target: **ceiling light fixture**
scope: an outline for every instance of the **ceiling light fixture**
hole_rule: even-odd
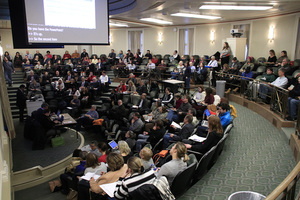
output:
[[[267,10],[273,8],[273,6],[248,6],[232,5],[203,5],[198,8],[200,9],[206,9],[223,10]]]
[[[218,16],[202,15],[197,14],[185,13],[173,13],[175,14],[171,14],[171,16],[182,17],[194,18],[207,19],[218,19],[222,18]]]
[[[150,18],[142,18],[139,20],[150,22],[161,24],[174,24],[171,22],[158,19]]]
[[[109,23],[110,26],[123,27],[128,27],[128,25],[126,24],[119,24],[113,23]]]

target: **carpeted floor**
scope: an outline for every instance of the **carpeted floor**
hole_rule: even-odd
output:
[[[229,137],[226,141],[224,149],[216,164],[212,168],[203,178],[185,193],[180,199],[183,200],[187,199],[216,200],[226,200],[230,194],[237,191],[248,190],[257,192],[266,195],[268,194],[286,177],[296,164],[289,146],[287,138],[284,134],[279,131],[270,123],[262,117],[251,111],[237,104],[233,104],[236,108],[238,112],[238,117],[234,122],[235,127],[231,131]],[[67,198],[60,193],[50,193],[48,186],[48,182],[35,187],[21,191],[15,192],[15,200],[62,200]],[[92,133],[84,132],[83,134],[87,142],[93,140],[98,140],[102,137]]]
[[[266,196],[276,188],[292,170],[296,164],[286,136],[275,128],[271,123],[259,115],[237,104],[232,103],[236,108],[238,112],[238,117],[234,122],[234,127],[231,131],[226,141],[224,149],[216,164],[212,168],[205,176],[182,196],[179,200],[190,200],[194,199],[209,200],[222,200],[226,199],[233,193],[239,191],[254,191]]]

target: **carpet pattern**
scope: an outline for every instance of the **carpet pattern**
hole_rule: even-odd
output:
[[[231,104],[237,109],[238,115],[234,122],[234,127],[231,131],[226,141],[224,149],[218,160],[208,173],[182,196],[179,200],[190,200],[194,199],[209,200],[222,200],[226,199],[233,193],[239,191],[254,191],[266,196],[272,192],[284,179],[289,174],[296,164],[286,136],[280,132],[267,120],[248,109],[234,103]]]

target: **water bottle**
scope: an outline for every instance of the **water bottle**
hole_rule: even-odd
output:
[[[155,171],[157,170],[157,167],[153,164],[151,164],[151,169]]]

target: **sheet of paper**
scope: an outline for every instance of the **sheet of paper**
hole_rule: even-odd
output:
[[[87,173],[83,176],[81,178],[85,180],[89,181],[92,177],[96,180],[101,176],[94,173],[89,172]]]
[[[181,126],[180,125],[173,121],[171,124],[171,127],[173,125],[177,128],[181,129]]]
[[[190,136],[188,139],[191,140],[198,142],[202,142],[206,140],[206,138],[195,135]]]
[[[104,189],[103,190],[108,196],[113,197],[114,197],[114,193],[117,183],[118,182],[113,182],[115,183],[104,184],[100,185],[100,188]]]

